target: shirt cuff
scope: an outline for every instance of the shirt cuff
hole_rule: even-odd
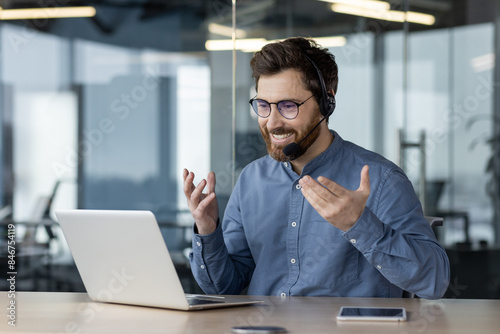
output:
[[[214,253],[219,250],[224,243],[223,235],[221,226],[218,219],[217,223],[217,227],[215,231],[211,233],[206,235],[202,235],[198,234],[198,231],[194,223],[193,230],[193,237],[192,248],[194,252],[202,253],[202,250],[204,254],[210,254]]]
[[[347,231],[343,233],[344,238],[350,242],[354,246],[362,253],[368,252],[372,249],[374,244],[384,235],[385,224],[382,223],[373,213],[369,208],[365,207],[365,209],[360,217],[353,227]]]

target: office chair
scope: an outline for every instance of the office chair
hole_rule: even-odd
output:
[[[431,227],[439,226],[443,226],[444,219],[441,217],[425,216],[425,217],[427,221]]]

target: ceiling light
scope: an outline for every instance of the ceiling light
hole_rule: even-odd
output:
[[[311,38],[314,40],[320,45],[323,47],[340,47],[345,45],[346,43],[346,38],[342,36],[332,36],[330,37],[323,37]]]
[[[267,40],[263,38],[256,38],[254,39],[238,39],[234,42],[236,42],[235,49],[245,52],[253,52],[261,50],[263,46],[270,43],[282,41],[284,39],[278,40]],[[346,38],[342,36],[330,36],[326,37],[311,38],[319,44],[324,47],[338,47],[342,46],[346,44]],[[233,50],[233,41],[229,39],[224,40],[208,40],[205,44],[206,50],[211,51]]]
[[[389,3],[384,1],[370,0],[319,0],[325,2],[341,4],[364,8],[368,9],[379,10],[390,10],[390,5]]]
[[[253,51],[260,50],[264,45],[268,43],[267,39],[261,38],[255,38],[253,39],[237,39],[235,42],[235,48],[238,50]],[[206,40],[205,46],[208,51],[212,51],[233,50],[233,41],[229,39],[225,39],[223,40]]]
[[[96,8],[89,6],[83,6],[81,7],[60,7],[40,8],[18,9],[0,9],[0,20],[44,19],[61,18],[84,17],[91,17],[96,15]]]
[[[331,7],[332,11],[340,13],[373,18],[387,21],[398,22],[403,22],[407,21],[412,23],[416,23],[426,25],[433,25],[435,22],[435,18],[433,15],[415,12],[407,12],[391,10],[375,10],[352,6],[345,5],[341,4],[333,4]]]
[[[406,19],[408,22],[417,23],[425,25],[433,25],[435,22],[435,18],[433,15],[416,12],[409,11],[407,12],[406,13]]]

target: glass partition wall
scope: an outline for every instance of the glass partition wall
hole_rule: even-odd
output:
[[[406,39],[407,57],[406,62],[407,84],[404,128],[405,142],[420,142],[419,136],[425,136],[424,142],[426,167],[424,175],[414,167],[421,161],[418,150],[408,148],[404,167],[417,185],[424,186],[426,211],[430,214],[444,216],[446,223],[440,232],[441,240],[445,245],[482,246],[498,244],[498,222],[494,221],[496,216],[492,190],[497,182],[493,176],[491,161],[496,144],[490,140],[494,137],[494,114],[495,24],[493,19],[494,5],[486,1],[480,6],[471,2],[462,2],[463,9],[453,2],[431,10],[439,11],[445,16],[454,13],[441,28],[421,30],[411,25]],[[417,3],[410,2],[410,10],[418,10]]]
[[[54,222],[56,209],[97,209],[150,210],[155,214],[187,290],[198,291],[192,280],[185,251],[190,245],[190,228],[192,224],[182,190],[182,169],[186,167],[196,172],[199,180],[210,171],[211,71],[209,58],[204,46],[207,35],[207,22],[219,9],[202,1],[194,1],[186,5],[161,2],[127,1],[88,1],[95,8],[96,16],[77,18],[51,18],[60,8],[53,2],[44,6],[44,1],[2,3],[0,13],[2,18],[21,7],[39,8],[36,18],[0,21],[0,56],[2,132],[2,186],[1,190],[3,223],[14,222],[19,243],[19,274],[17,288],[21,290],[83,290],[82,285],[61,231]],[[65,1],[61,6],[82,6],[76,1]],[[2,277],[7,273],[0,261]],[[7,282],[3,279],[0,288]]]
[[[294,36],[312,37],[335,54],[340,71],[336,110],[329,125],[345,139],[381,154],[404,168],[421,199],[427,215],[444,216],[445,224],[434,231],[450,254],[454,282],[447,296],[461,298],[500,298],[498,258],[499,228],[499,105],[494,83],[499,81],[497,58],[500,12],[495,1],[450,0],[340,1],[305,0],[127,1],[87,1],[97,9],[95,17],[54,19],[43,16],[29,20],[0,21],[0,89],[1,135],[0,196],[3,222],[17,222],[19,242],[43,246],[42,257],[22,260],[24,277],[18,289],[75,291],[82,288],[63,237],[57,225],[37,224],[54,218],[53,211],[62,208],[152,210],[156,215],[185,287],[190,293],[199,291],[191,276],[185,255],[189,249],[192,223],[182,190],[182,168],[196,172],[196,183],[215,171],[221,215],[242,167],[267,153],[256,120],[247,101],[256,94],[249,65],[253,52],[268,42]],[[3,4],[3,10],[15,8],[15,1]],[[45,7],[28,1],[21,6]]]
[[[258,4],[247,1],[236,1],[236,17],[233,34],[239,37],[235,43],[236,63],[236,84],[234,88],[236,104],[234,124],[236,138],[232,155],[227,151],[228,162],[219,162],[218,170],[227,171],[233,155],[236,173],[256,155],[264,154],[255,117],[246,103],[254,94],[254,84],[250,77],[248,64],[253,52],[251,46],[244,50],[243,44],[259,39],[265,42],[293,36],[313,37],[321,44],[329,48],[336,57],[339,67],[339,90],[337,96],[337,108],[331,119],[330,126],[344,138],[383,155],[403,167],[412,181],[427,214],[446,217],[446,225],[436,231],[444,245],[497,245],[494,201],[496,180],[492,164],[495,148],[494,131],[495,7],[493,2],[481,1],[481,6],[470,1],[373,1],[332,1],[263,1]],[[218,60],[210,65],[219,74],[229,70],[228,62],[231,58],[232,48],[229,43],[226,51],[209,51],[209,57]],[[260,141],[252,151],[245,157],[246,148],[254,137]],[[217,17],[216,25],[230,25],[229,15],[223,20]],[[337,39],[334,46],[329,45],[326,38]],[[226,76],[229,85],[229,72]]]

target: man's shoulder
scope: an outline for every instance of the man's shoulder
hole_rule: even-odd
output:
[[[280,168],[280,163],[273,159],[268,154],[251,162],[242,169],[238,176],[238,178],[233,194],[236,190],[237,193],[242,190],[248,194],[250,189],[261,189],[267,186],[266,180],[273,178],[281,174],[279,170]]]
[[[271,156],[267,155],[253,161],[243,168],[238,177],[238,183],[243,183],[247,187],[262,187],[267,186],[267,181],[272,180],[279,182],[291,179],[288,172],[285,170],[290,169],[290,164],[285,162],[280,162],[274,159]]]
[[[262,157],[255,160],[251,162],[243,168],[241,174],[253,173],[262,171],[263,170],[267,170],[278,167],[279,163],[268,155],[266,155]]]
[[[376,167],[384,171],[389,171],[402,172],[399,166],[382,155],[376,152],[369,150],[354,143],[349,141],[343,140],[343,148],[344,154],[354,156],[355,159],[361,163],[369,165],[372,170],[372,167]]]
[[[246,167],[252,167],[257,168],[266,165],[272,164],[273,162],[277,162],[277,161],[273,159],[267,154],[249,163]]]

